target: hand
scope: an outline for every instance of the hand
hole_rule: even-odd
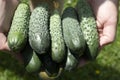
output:
[[[0,14],[0,51],[10,51],[10,50],[7,43],[7,37],[6,36],[9,30],[11,23],[12,18],[15,10],[19,2],[18,0],[0,0],[0,11],[1,9]]]
[[[7,40],[7,36],[11,23],[14,13],[15,10],[19,2],[18,0],[0,0],[0,11],[1,9],[0,14],[0,51],[6,52],[12,54],[13,54],[15,55],[12,56],[16,56],[14,57],[20,61],[21,61],[21,58],[20,53],[17,53],[16,55],[13,51],[12,53],[9,47],[8,48]]]
[[[106,45],[114,41],[115,40],[116,30],[118,14],[118,0],[89,0],[90,3],[94,12],[96,19],[98,32],[99,34],[99,38],[100,42],[99,40],[100,48],[101,48],[105,45]]]
[[[99,40],[100,48],[101,48],[106,45],[109,44],[114,41],[116,33],[116,29],[118,17],[118,0],[88,0],[88,1],[90,4],[94,12],[96,19],[97,27],[99,36]],[[84,66],[87,62],[88,64],[88,60],[83,57],[81,57],[79,64],[80,67]]]

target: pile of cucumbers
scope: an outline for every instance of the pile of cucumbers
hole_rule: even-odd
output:
[[[30,9],[29,4],[21,2],[18,6],[14,14],[14,16],[12,22],[11,27],[8,34],[8,44],[11,50],[15,52],[20,51],[23,56],[25,66],[26,70],[27,71],[31,73],[38,73],[41,78],[47,80],[51,80],[59,77],[60,75],[64,70],[71,71],[77,68],[80,60],[81,56],[83,56],[90,60],[94,60],[97,57],[98,53],[99,43],[98,34],[96,26],[96,23],[93,12],[90,6],[87,2],[87,0],[78,0],[75,6],[74,7],[69,5],[68,6],[63,8],[63,9],[60,13],[59,9],[60,5],[57,1],[53,0],[51,0],[54,7],[51,11],[51,9],[50,4],[46,2],[42,2],[38,5],[34,9],[32,12]]]

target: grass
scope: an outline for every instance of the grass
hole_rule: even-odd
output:
[[[105,49],[104,47],[95,61],[91,62],[83,67],[76,70],[77,71],[69,72],[65,72],[61,75],[60,80],[119,80],[120,72],[120,21],[119,21],[117,29],[117,33],[115,42],[109,45],[105,46]],[[5,53],[0,53],[0,80],[39,80],[39,77],[35,74],[31,74],[26,72],[23,66],[19,64],[19,62],[10,55]]]

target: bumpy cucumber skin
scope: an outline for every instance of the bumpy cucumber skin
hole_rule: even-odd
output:
[[[11,27],[8,34],[8,42],[9,48],[13,51],[18,51],[22,49],[23,49],[24,45],[25,46],[27,39],[28,30],[30,15],[30,9],[28,5],[24,3],[20,3],[17,8],[14,15],[12,22]]]
[[[80,23],[81,28],[84,35],[84,37],[86,41],[87,46],[86,47],[85,53],[89,59],[95,59],[98,54],[99,42],[97,28],[96,27],[96,23],[93,12],[90,6],[87,2],[86,0],[78,0],[77,4],[77,8],[76,6],[79,15]]]
[[[80,57],[83,53],[85,46],[85,42],[83,34],[81,29],[77,18],[77,14],[76,10],[72,7],[67,7],[64,11],[62,16],[62,20],[63,32],[65,42],[67,46],[70,50],[72,53],[79,54]]]
[[[50,28],[51,42],[51,49],[52,47],[51,51],[52,59],[57,62],[59,63],[59,62],[63,61],[63,60],[65,57],[65,51],[66,53],[65,49],[65,45],[62,32],[61,17],[58,11],[59,10],[54,10],[54,11],[50,18]]]
[[[29,29],[29,40],[30,44],[34,51],[35,51],[39,54],[43,54],[48,52],[50,48],[50,37],[49,28],[48,24],[49,26],[48,20],[49,22],[49,10],[48,6],[49,7],[47,3],[42,3],[38,5],[33,11],[30,18]]]

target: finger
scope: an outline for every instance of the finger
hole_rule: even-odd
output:
[[[3,50],[8,51],[10,51],[10,48],[8,47],[6,35],[5,37],[4,33],[0,33],[0,50],[5,51]]]
[[[96,20],[97,28],[98,34],[100,38],[103,34],[103,25],[99,22],[101,21]]]
[[[0,33],[0,50],[4,52],[8,53],[15,57],[20,63],[23,63],[23,60],[21,54],[19,52],[17,53],[12,52],[9,47],[6,39],[6,35],[3,34],[5,33]]]

